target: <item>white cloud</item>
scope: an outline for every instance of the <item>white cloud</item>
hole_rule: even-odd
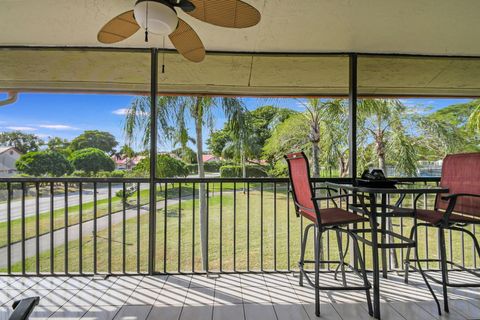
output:
[[[37,129],[32,127],[22,126],[8,126],[10,127],[5,127],[8,129],[18,131],[36,131]]]
[[[112,114],[123,116],[128,115],[128,114],[130,111],[130,109],[126,108],[120,108],[113,111],[112,110]],[[137,113],[136,114],[144,116],[148,116],[150,114],[147,112],[143,112],[137,111]]]
[[[39,127],[48,129],[57,130],[78,130],[77,128],[67,125],[57,124],[53,124],[51,125],[39,125]]]
[[[117,109],[111,112],[114,114],[117,115],[127,115],[129,110],[128,108],[119,108],[121,109]]]

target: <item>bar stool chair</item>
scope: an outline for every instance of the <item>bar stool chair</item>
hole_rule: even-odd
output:
[[[367,278],[364,261],[361,255],[360,249],[358,245],[358,236],[344,227],[350,224],[369,221],[368,219],[361,216],[338,207],[334,199],[347,199],[352,195],[344,194],[339,194],[332,196],[331,191],[338,191],[329,187],[315,188],[311,182],[308,159],[302,151],[298,153],[292,153],[284,156],[288,164],[289,173],[291,188],[297,216],[302,216],[312,222],[305,228],[303,239],[301,245],[301,254],[299,264],[300,274],[299,285],[303,286],[303,278],[315,289],[315,312],[316,316],[320,316],[320,290],[330,290],[365,291],[369,314],[373,315],[370,293],[371,285]],[[339,247],[339,261],[320,261],[320,247],[322,236],[329,231],[335,231]],[[335,264],[339,264],[342,272],[342,286],[320,286],[319,280],[320,268],[320,264]],[[346,234],[353,242],[353,249],[358,259],[360,271],[344,261],[344,255],[341,246],[341,238],[342,234]],[[347,286],[345,275],[345,266],[351,268],[363,281],[363,285],[357,286]],[[314,229],[314,260],[305,260],[305,250],[310,229]],[[318,201],[331,200],[335,203],[334,208],[324,208],[320,209]],[[304,267],[308,263],[314,263],[314,280],[312,281],[309,276]],[[316,197],[314,191],[319,189],[326,189],[328,193],[328,197]]]
[[[414,203],[416,217],[423,223],[418,223],[411,230],[410,239],[413,239],[419,226],[438,228],[439,252],[439,259],[419,259],[417,247],[415,250],[415,259],[410,259],[410,248],[408,249],[405,262],[405,283],[408,283],[409,267],[442,286],[444,307],[445,312],[449,312],[447,287],[480,287],[480,283],[453,283],[449,281],[447,264],[479,277],[480,273],[467,269],[463,266],[451,260],[447,260],[445,237],[445,230],[459,231],[467,235],[472,239],[476,254],[480,257],[480,247],[475,235],[470,230],[466,229],[467,226],[480,224],[480,153],[468,153],[464,154],[446,155],[442,166],[441,187],[448,188],[450,194],[436,195],[434,210],[425,210],[417,209],[417,198]],[[436,279],[411,263],[415,261],[418,265],[422,262],[439,262],[441,271],[441,280]]]

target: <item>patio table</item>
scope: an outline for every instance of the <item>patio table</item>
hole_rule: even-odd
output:
[[[399,184],[393,188],[385,188],[358,186],[351,184],[326,182],[327,186],[347,191],[356,194],[366,195],[369,200],[370,204],[364,204],[364,200],[361,198],[361,206],[354,204],[348,207],[355,211],[360,212],[368,216],[370,220],[370,229],[356,229],[357,232],[371,232],[371,240],[362,240],[372,246],[373,307],[374,317],[380,320],[380,277],[379,254],[379,247],[382,252],[383,276],[387,278],[386,259],[386,249],[393,248],[402,248],[415,246],[417,242],[417,234],[413,241],[401,235],[386,229],[386,217],[410,217],[414,218],[414,224],[416,224],[415,214],[414,209],[400,208],[401,202],[407,194],[417,194],[416,201],[421,195],[430,194],[448,193],[448,189],[434,186],[421,186],[410,184]],[[395,205],[387,205],[387,195],[398,194],[400,198]],[[403,241],[400,243],[386,243],[386,235]],[[377,205],[377,196],[381,197],[381,203]],[[378,218],[381,218],[380,227],[377,226]],[[379,232],[381,235],[381,240],[379,244],[378,237]]]

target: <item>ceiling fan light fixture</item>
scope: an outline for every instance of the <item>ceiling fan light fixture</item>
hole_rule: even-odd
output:
[[[177,28],[178,22],[177,13],[168,1],[156,0],[140,0],[135,4],[134,11],[134,17],[139,26],[146,30],[150,33],[162,35],[169,35]]]

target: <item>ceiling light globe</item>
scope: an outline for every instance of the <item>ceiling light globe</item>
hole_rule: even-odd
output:
[[[169,35],[175,30],[178,24],[178,18],[175,10],[165,2],[160,0],[138,0],[134,8],[134,15],[135,19],[139,25],[150,33],[162,35]]]

